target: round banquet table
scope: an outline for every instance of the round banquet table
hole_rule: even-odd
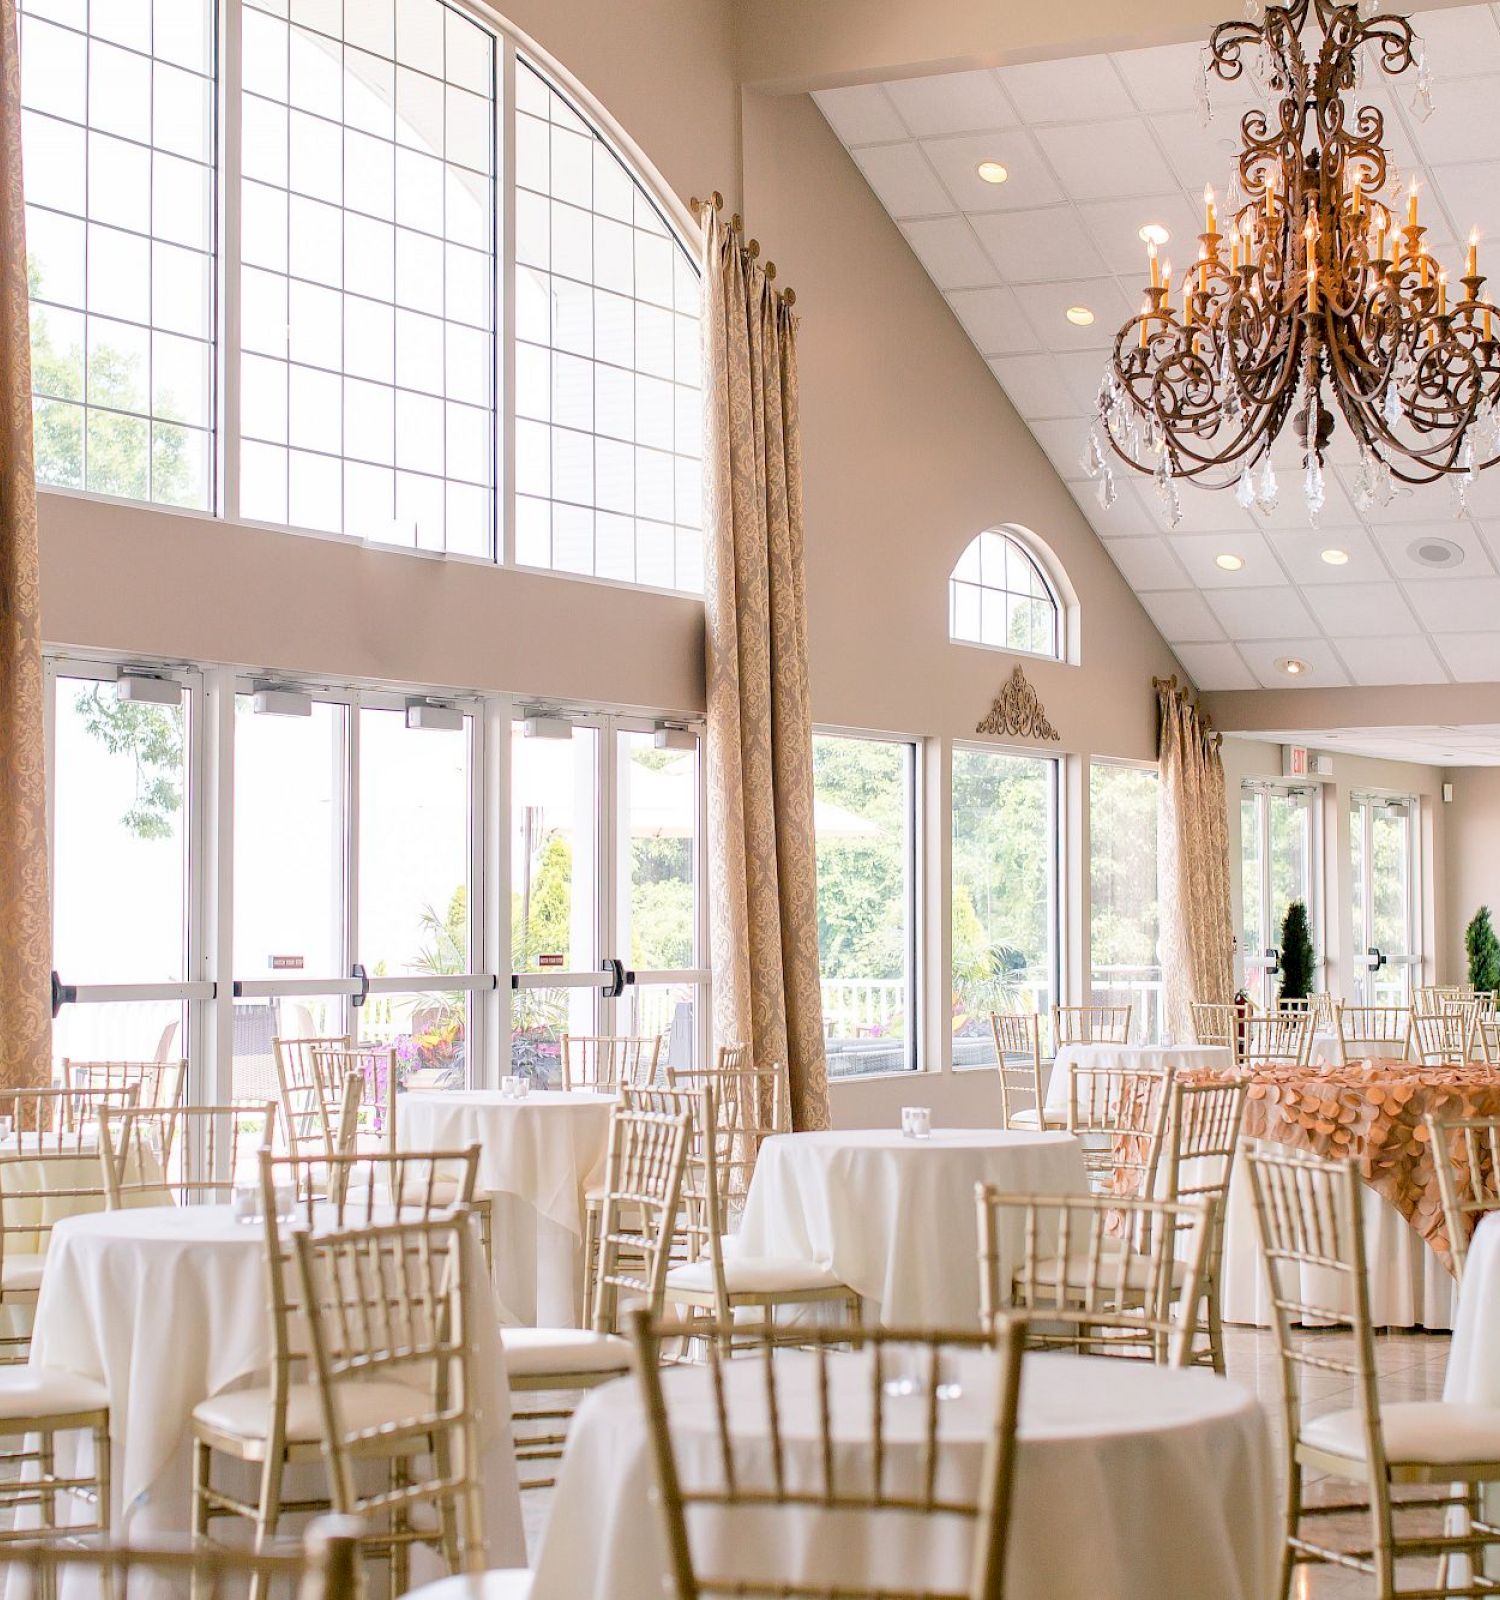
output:
[[[518,1100],[493,1091],[412,1092],[399,1101],[398,1142],[407,1149],[460,1149],[480,1145],[477,1190],[493,1197],[496,1279],[503,1320],[513,1325],[566,1327],[580,1325],[586,1188],[602,1173],[614,1097],[594,1091],[535,1091]]]
[[[1253,1395],[1208,1371],[1159,1368],[1133,1361],[1045,1353],[1024,1359],[1006,1600],[1073,1600],[1082,1594],[1136,1600],[1264,1600],[1274,1591],[1278,1550],[1276,1491],[1268,1422]],[[635,1384],[623,1379],[593,1392],[576,1414],[533,1580],[532,1600],[636,1600],[664,1592],[670,1570],[655,1499],[655,1475],[642,1405]],[[902,1518],[900,1530],[804,1508],[769,1526],[751,1513],[703,1508],[689,1522],[696,1548],[720,1576],[767,1576],[859,1588],[862,1581],[917,1588],[962,1587],[967,1546],[948,1519],[934,1519],[927,1535]],[[680,1469],[687,1483],[722,1482],[712,1388],[704,1368],[677,1368],[663,1375]],[[993,1413],[992,1366],[984,1357],[959,1357],[960,1395],[940,1401],[942,1437],[953,1443],[950,1471],[965,1474],[972,1495]],[[813,1357],[790,1348],[777,1353],[779,1410],[790,1475],[816,1481],[820,1467]],[[868,1356],[849,1352],[830,1360],[833,1432],[849,1437],[852,1458],[869,1432]],[[766,1436],[763,1361],[748,1358],[723,1365],[737,1444]],[[926,1397],[920,1394],[885,1400],[888,1471],[916,1470]],[[738,1463],[743,1482],[767,1470],[767,1452],[746,1448]]]
[[[1500,1214],[1483,1215],[1470,1241],[1445,1376],[1444,1401],[1492,1407],[1500,1406],[1500,1346],[1494,1331],[1500,1324]],[[1492,1522],[1500,1508],[1495,1485],[1482,1489],[1486,1514]],[[1500,1571],[1500,1552],[1490,1552],[1486,1560],[1492,1577]]]
[[[939,1128],[927,1140],[909,1139],[896,1130],[846,1130],[775,1135],[761,1145],[735,1247],[742,1254],[796,1259],[829,1266],[841,1282],[858,1291],[883,1323],[968,1328],[977,1325],[979,1298],[978,1239],[975,1184],[991,1183],[1009,1192],[1047,1195],[1084,1192],[1088,1186],[1080,1145],[1070,1134]],[[1019,1255],[1019,1239],[1010,1246]]]
[[[1073,1043],[1064,1045],[1057,1050],[1047,1090],[1047,1110],[1066,1114],[1069,1102],[1069,1066],[1099,1070],[1144,1071],[1232,1070],[1234,1064],[1232,1052],[1228,1046],[1173,1045],[1157,1046]]]
[[[263,1228],[235,1221],[228,1205],[135,1208],[62,1219],[53,1230],[34,1326],[30,1362],[75,1373],[102,1382],[110,1395],[114,1533],[118,1539],[180,1534],[191,1527],[191,1412],[198,1402],[221,1392],[265,1381],[272,1352]],[[474,1325],[483,1493],[489,1565],[523,1565],[525,1546],[510,1430],[509,1393],[496,1318],[477,1315]],[[286,1497],[298,1496],[300,1468],[287,1475]],[[220,1458],[214,1465],[229,1483],[232,1467]],[[474,1281],[485,1282],[481,1262]]]

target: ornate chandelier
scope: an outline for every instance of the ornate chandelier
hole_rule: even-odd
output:
[[[1173,527],[1181,518],[1180,482],[1234,490],[1242,507],[1272,510],[1279,495],[1270,447],[1290,422],[1303,454],[1305,499],[1313,526],[1325,501],[1324,455],[1336,426],[1348,427],[1359,450],[1354,494],[1361,511],[1387,503],[1401,483],[1452,480],[1459,515],[1475,471],[1500,459],[1500,348],[1492,333],[1493,303],[1481,297],[1477,234],[1470,234],[1465,272],[1455,285],[1426,247],[1415,178],[1407,189],[1386,152],[1382,110],[1357,103],[1363,70],[1373,68],[1393,78],[1415,68],[1414,113],[1423,118],[1433,109],[1426,60],[1406,19],[1376,14],[1373,0],[1336,5],[1327,0],[1248,1],[1248,19],[1220,23],[1205,51],[1197,98],[1207,117],[1209,73],[1227,83],[1248,76],[1269,103],[1243,114],[1240,151],[1222,217],[1209,187],[1197,260],[1176,276],[1149,242],[1149,278],[1141,311],[1120,329],[1101,388],[1085,461],[1106,509],[1116,498],[1113,458],[1154,477]]]

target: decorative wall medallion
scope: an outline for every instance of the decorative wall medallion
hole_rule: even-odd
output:
[[[995,699],[987,716],[977,725],[976,733],[1007,737],[1016,736],[1056,741],[1061,737],[1048,720],[1034,688],[1027,679],[1021,666],[1017,664],[1010,678]]]

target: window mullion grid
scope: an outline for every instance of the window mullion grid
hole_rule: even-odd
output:
[[[616,719],[610,715],[599,719],[596,747],[596,786],[598,823],[596,864],[597,908],[596,968],[608,956],[618,954],[618,888],[622,863],[618,854],[622,834],[629,835],[618,826],[620,798],[616,759],[617,745]],[[601,998],[596,1001],[599,1033],[620,1033],[621,1001]]]
[[[218,447],[215,453],[220,470],[219,513],[230,521],[240,517],[240,426],[242,195],[242,164],[243,0],[221,0],[220,20],[222,48],[218,53],[218,132],[220,159],[212,168],[219,249],[218,275],[219,313],[216,321],[217,349],[210,358],[217,394]]]
[[[494,208],[494,268],[500,280],[494,339],[496,371],[494,405],[498,436],[495,488],[497,559],[507,567],[515,564],[516,511],[515,504],[515,298],[516,294],[515,241],[516,50],[512,38],[503,32],[498,38],[501,82],[495,117],[498,140],[499,202]]]
[[[482,767],[478,775],[481,799],[476,814],[481,821],[479,882],[494,886],[495,892],[476,897],[481,909],[483,946],[483,967],[496,975],[496,986],[477,1008],[483,1011],[487,1024],[483,1031],[484,1053],[479,1059],[478,1081],[471,1068],[469,1086],[495,1088],[502,1073],[509,1070],[512,1022],[511,975],[513,965],[508,887],[511,881],[511,777],[512,699],[506,695],[487,696],[483,702],[484,738]]]

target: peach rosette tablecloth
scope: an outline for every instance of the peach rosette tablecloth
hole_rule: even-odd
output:
[[[1449,1241],[1425,1117],[1430,1113],[1445,1118],[1500,1115],[1500,1069],[1479,1062],[1460,1067],[1428,1066],[1402,1061],[1367,1060],[1334,1067],[1259,1067],[1252,1070],[1243,1132],[1247,1138],[1270,1140],[1329,1158],[1353,1158],[1366,1185],[1365,1234],[1373,1318],[1377,1325],[1451,1327],[1454,1297]],[[1242,1171],[1236,1174],[1226,1214],[1224,1301],[1225,1320],[1265,1324],[1268,1320],[1247,1179]]]

